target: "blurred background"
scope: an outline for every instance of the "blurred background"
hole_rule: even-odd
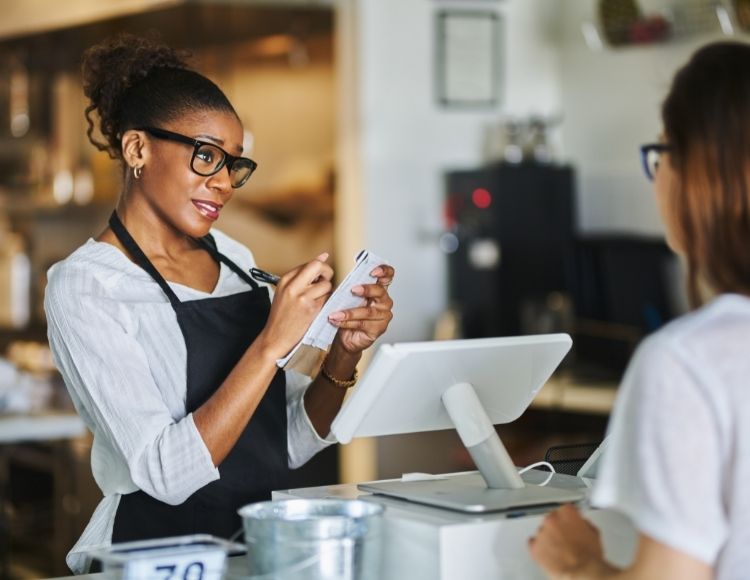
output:
[[[78,537],[100,497],[89,470],[90,441],[50,360],[42,302],[47,268],[103,229],[120,190],[120,168],[87,143],[79,69],[83,49],[115,32],[158,32],[167,43],[192,50],[196,67],[223,87],[244,122],[246,150],[260,165],[224,212],[217,226],[252,249],[261,268],[281,273],[323,251],[332,252],[338,272],[347,272],[357,251],[365,247],[390,260],[399,272],[392,288],[396,314],[386,337],[387,342],[559,332],[571,333],[575,348],[523,417],[498,430],[518,465],[540,460],[551,444],[601,441],[622,371],[641,338],[686,310],[681,265],[668,251],[649,182],[641,170],[638,145],[658,139],[659,107],[674,72],[698,46],[717,39],[750,40],[750,0],[67,0],[0,0],[0,323],[0,579],[65,575],[64,555]],[[294,475],[294,487],[392,477],[408,471],[446,472],[473,468],[453,431],[363,440],[326,451]]]

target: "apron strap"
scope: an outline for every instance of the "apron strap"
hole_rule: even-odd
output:
[[[251,286],[253,290],[257,290],[259,287],[258,283],[246,272],[235,263],[224,255],[219,252],[213,235],[210,233],[198,240],[201,244],[212,256],[216,260],[223,263],[233,270],[237,275]]]
[[[180,305],[180,301],[165,279],[161,275],[137,244],[122,223],[115,210],[112,213],[109,220],[109,224],[118,239],[140,267],[144,269],[154,280],[161,288],[168,298],[173,307]]]
[[[168,298],[173,307],[182,303],[167,282],[149,260],[126,229],[114,210],[109,220],[109,224],[118,239],[135,260],[137,264],[147,272],[161,288]],[[257,290],[259,286],[256,281],[252,278],[231,260],[218,251],[215,241],[211,233],[197,240],[217,262],[223,263],[233,270],[238,276],[250,285],[253,290]]]

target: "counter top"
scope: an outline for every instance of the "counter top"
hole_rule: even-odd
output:
[[[372,495],[359,489],[355,484],[336,485],[274,492],[273,499],[310,498],[341,498],[374,501],[386,506],[382,578],[389,580],[501,580],[505,578],[522,578],[526,580],[543,580],[545,576],[529,556],[527,542],[535,534],[544,516],[551,508],[547,506],[478,514],[467,513],[432,507],[398,499]],[[637,534],[629,520],[615,511],[589,508],[585,499],[580,505],[581,512],[600,530],[607,561],[619,566],[629,565],[635,553]],[[553,487],[587,490],[593,481],[555,473],[547,484]],[[532,470],[522,476],[527,483],[539,484],[550,476],[548,472]]]
[[[0,443],[13,443],[35,441],[45,441],[78,437],[84,435],[87,430],[85,425],[78,415],[74,413],[58,412],[48,412],[48,413],[25,415],[0,415]]]
[[[618,384],[614,382],[592,383],[580,383],[569,377],[563,376],[553,376],[538,393],[531,403],[530,408],[557,410],[571,412],[608,415],[611,411],[617,394]]]
[[[527,541],[536,531],[549,506],[543,506],[520,511],[471,514],[431,507],[401,500],[372,495],[359,489],[354,483],[274,492],[274,499],[324,498],[353,499],[357,498],[380,503],[386,507],[382,568],[380,578],[391,580],[495,580],[505,578],[543,579],[543,575],[528,554]],[[626,565],[631,561],[636,548],[636,533],[629,521],[614,511],[588,509],[584,503],[581,510],[601,530],[606,556],[613,564]],[[244,556],[230,558],[225,580],[253,580],[247,574]],[[549,482],[556,487],[571,488],[588,488],[590,481],[556,473]],[[549,473],[531,470],[522,477],[529,483],[540,483]],[[104,580],[104,573],[64,577],[70,580]]]

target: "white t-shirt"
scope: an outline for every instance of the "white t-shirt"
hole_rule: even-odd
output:
[[[592,499],[595,506],[615,509],[630,517],[639,532],[713,566],[718,580],[745,579],[750,576],[750,298],[726,293],[702,308],[673,322],[646,340],[638,350],[623,380],[609,427],[609,445],[603,458]]]
[[[75,573],[84,572],[88,564],[82,552],[110,545],[114,520],[120,496],[140,489],[165,503],[178,504],[220,476],[190,414],[186,414],[186,345],[170,302],[151,276],[112,245],[90,239],[70,256],[49,270],[45,301],[49,341],[56,364],[63,377],[79,414],[93,434],[91,460],[93,476],[104,495],[79,541],[68,555],[67,563]],[[287,371],[288,464],[297,468],[330,443],[317,435],[304,410],[303,395],[310,379]],[[211,294],[174,283],[169,284],[181,301],[229,295],[250,290],[250,286],[222,262],[218,283]],[[248,249],[217,230],[212,230],[219,251],[246,271],[256,263]]]

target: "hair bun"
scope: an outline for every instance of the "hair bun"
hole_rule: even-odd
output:
[[[82,61],[83,94],[91,101],[85,112],[89,125],[87,133],[91,142],[100,150],[105,150],[114,158],[120,157],[119,138],[121,130],[119,126],[119,112],[128,90],[137,85],[157,69],[188,69],[187,58],[189,53],[174,49],[160,42],[155,36],[143,37],[127,34],[119,34],[87,49],[84,53]],[[97,112],[100,132],[107,142],[99,142],[92,135],[95,123],[91,116],[94,111]]]

